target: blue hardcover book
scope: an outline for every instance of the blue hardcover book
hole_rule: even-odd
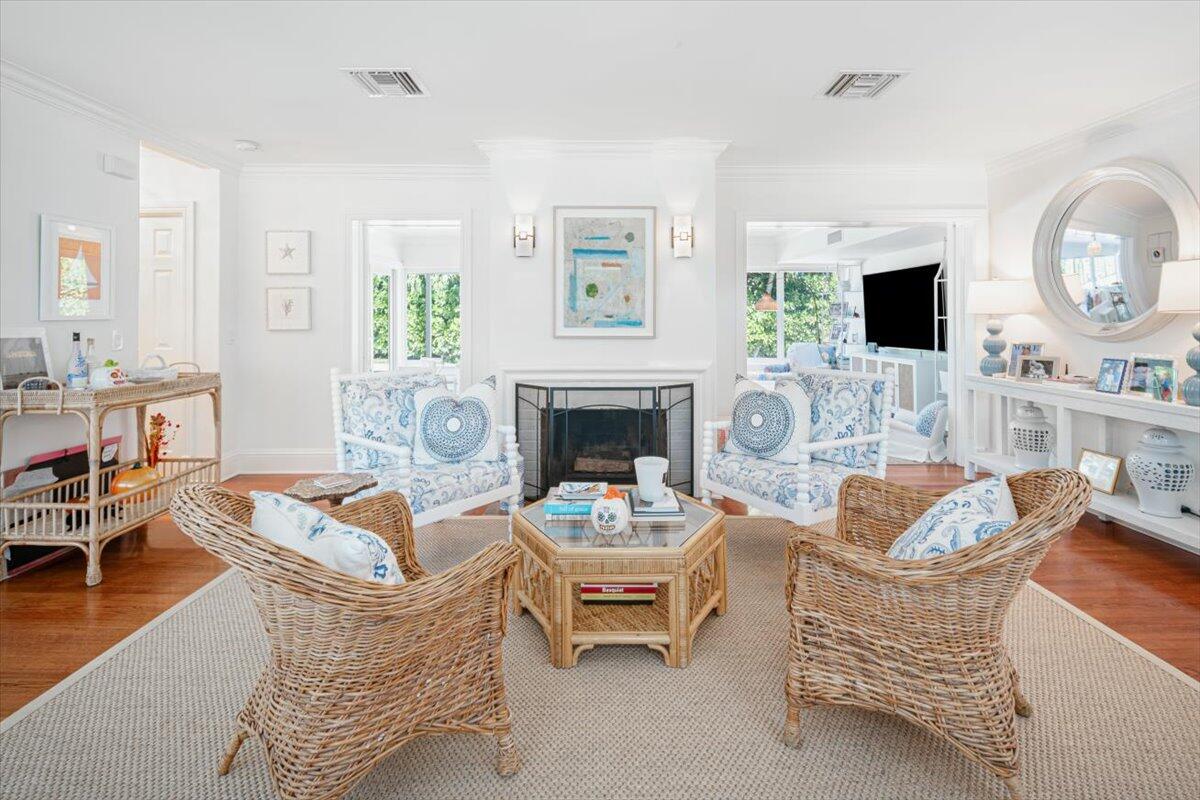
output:
[[[589,516],[593,505],[591,501],[577,501],[547,500],[544,505],[544,512],[548,514],[565,515],[577,515],[583,517]]]

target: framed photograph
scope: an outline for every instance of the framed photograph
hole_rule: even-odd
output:
[[[67,321],[112,319],[115,314],[115,293],[113,261],[116,229],[112,226],[85,222],[43,213],[40,219],[39,319],[43,321]]]
[[[310,231],[266,231],[266,274],[310,275]]]
[[[652,338],[655,334],[656,232],[656,210],[652,207],[554,207],[554,267],[555,337]]]
[[[272,287],[266,289],[267,309],[267,331],[311,330],[311,291],[309,287]]]
[[[1157,399],[1173,402],[1176,386],[1175,359],[1169,355],[1133,353],[1131,357],[1129,387],[1129,392],[1150,395]],[[1164,397],[1166,391],[1171,393]]]
[[[1024,380],[1033,380],[1038,381],[1058,375],[1060,358],[1056,356],[1022,356],[1019,360],[1017,378]]]
[[[33,377],[42,377],[53,378],[51,358],[45,328],[6,328],[0,329],[0,383],[3,389],[14,389],[24,380]]]
[[[1011,344],[1011,352],[1008,367],[1008,373],[1010,377],[1015,377],[1018,373],[1018,368],[1021,357],[1026,356],[1040,356],[1043,351],[1044,343],[1038,342],[1015,342]]]
[[[1099,370],[1095,387],[1097,391],[1112,394],[1118,394],[1122,392],[1129,363],[1127,359],[1103,358]]]
[[[1122,461],[1120,457],[1087,449],[1082,447],[1079,463],[1077,468],[1090,482],[1095,490],[1108,494],[1114,493]]]

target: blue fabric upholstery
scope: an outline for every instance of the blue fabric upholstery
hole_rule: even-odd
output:
[[[795,508],[807,498],[815,509],[829,508],[836,503],[838,489],[842,480],[857,471],[844,465],[814,461],[809,464],[809,497],[801,498],[798,488],[800,472],[799,466],[740,454],[721,452],[713,455],[709,462],[707,473],[709,479],[729,488],[745,492],[788,508]]]
[[[811,402],[811,441],[821,441],[862,436],[870,431],[873,413],[880,418],[882,413],[882,388],[875,409],[872,408],[874,397],[874,384],[884,381],[870,382],[859,379],[810,374],[801,374],[799,379]],[[868,464],[867,446],[853,445],[814,452],[811,459],[864,469]]]
[[[350,380],[339,380],[343,432],[394,446],[412,446],[416,428],[416,419],[414,395],[417,390],[432,387],[444,387],[444,378],[434,373],[372,376]],[[397,456],[354,444],[344,444],[346,470],[372,472],[394,468],[397,464]]]
[[[1017,520],[1017,512],[1004,476],[998,475],[960,488],[942,498],[928,510],[896,540],[888,552],[888,556],[895,559],[925,559],[954,552],[982,541],[1003,531]]]
[[[933,435],[933,427],[941,410],[947,407],[947,402],[943,400],[935,400],[924,407],[917,416],[914,428],[919,434],[925,437],[929,437]]]
[[[411,472],[411,487],[407,498],[414,515],[458,501],[471,498],[496,490],[508,482],[508,463],[505,457],[493,462],[465,462],[454,464],[442,464],[434,466],[414,465]],[[355,495],[355,500],[385,491],[400,491],[400,474],[398,470],[386,470],[376,474],[378,485]],[[524,464],[519,463],[518,469],[519,475]],[[519,487],[514,490],[514,494],[521,492]]]

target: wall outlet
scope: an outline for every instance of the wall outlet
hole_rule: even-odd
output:
[[[124,342],[122,333],[118,330],[113,330],[111,338],[111,350],[118,351],[123,349]]]

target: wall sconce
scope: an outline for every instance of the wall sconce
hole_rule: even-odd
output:
[[[673,216],[671,235],[674,258],[692,258],[694,235],[692,217],[688,215]]]
[[[514,216],[513,233],[513,247],[517,257],[533,257],[536,240],[536,231],[533,214],[519,214]]]

